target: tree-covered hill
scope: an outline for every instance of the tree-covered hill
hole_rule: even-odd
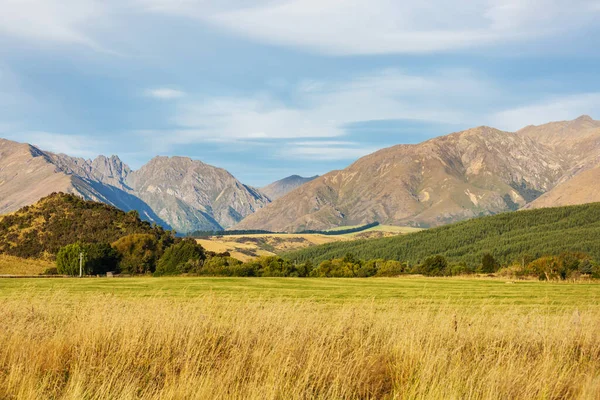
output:
[[[361,259],[380,258],[418,263],[433,255],[443,255],[452,263],[464,262],[470,265],[480,264],[483,255],[488,252],[503,264],[519,261],[524,257],[539,257],[545,255],[556,255],[566,251],[589,253],[593,257],[600,261],[600,203],[583,205],[512,212],[479,218],[407,235],[388,238],[332,243],[296,251],[285,255],[289,260],[320,262],[329,259],[342,257],[349,252]]]
[[[33,205],[24,207],[12,214],[0,216],[0,253],[27,258],[53,257],[61,247],[75,242],[94,243],[111,243],[126,235],[137,233],[155,234],[158,238],[172,235],[159,227],[154,227],[145,221],[141,221],[136,211],[126,213],[114,207],[101,203],[86,201],[74,195],[61,193],[53,193]]]

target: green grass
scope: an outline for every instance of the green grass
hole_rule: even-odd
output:
[[[372,301],[388,304],[397,301],[398,307],[456,305],[469,307],[512,308],[525,311],[535,308],[551,309],[561,307],[567,307],[583,309],[600,308],[600,285],[593,283],[554,283],[531,281],[520,281],[510,284],[498,279],[428,278],[417,277],[349,279],[239,278],[217,278],[176,277],[172,278],[105,278],[23,279],[0,279],[0,299],[27,296],[33,298],[44,296],[63,296],[67,298],[100,294],[128,298],[155,298],[192,299],[205,296],[212,296],[243,300],[252,298],[266,300],[312,301],[322,303],[340,303]]]

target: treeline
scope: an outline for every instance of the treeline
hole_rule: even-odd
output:
[[[187,237],[198,238],[203,238],[217,236],[246,235],[259,234],[271,234],[286,233],[284,232],[275,232],[264,230],[224,230],[216,231],[195,231],[188,234]],[[365,225],[352,228],[337,230],[305,230],[294,233],[301,234],[317,234],[334,236],[335,235],[342,235],[359,232],[378,226],[380,222],[373,222]]]
[[[230,230],[226,231],[222,230],[220,231],[195,231],[188,234],[187,236],[193,238],[202,238],[216,236],[243,235],[258,234],[271,234],[275,232],[263,230]]]
[[[304,234],[318,234],[335,236],[336,235],[342,235],[360,232],[377,226],[381,223],[377,222],[373,222],[368,224],[352,228],[337,230],[328,230],[324,231],[318,230],[305,230],[297,233]]]
[[[542,280],[575,280],[583,278],[600,278],[600,266],[588,254],[567,252],[556,256],[546,256],[535,259],[523,259],[520,264],[503,265],[490,254],[484,254],[477,266],[471,266],[464,263],[451,263],[444,256],[438,255],[426,258],[422,263],[414,264],[392,260],[379,259],[365,260],[360,259],[351,254],[347,254],[343,257],[324,261],[315,266],[310,260],[300,263],[287,260],[277,256],[268,256],[245,262],[233,258],[227,253],[218,254],[206,251],[194,239],[176,239],[166,248],[142,235],[132,235],[123,238],[112,245],[98,244],[74,244],[63,247],[58,253],[56,273],[71,275],[79,275],[80,255],[84,255],[83,264],[83,273],[87,275],[103,274],[110,271],[132,275],[149,274],[156,276],[182,275],[245,277],[301,277],[346,278],[389,277],[413,274],[438,277],[477,274],[492,274],[514,278],[533,277]]]
[[[349,252],[364,260],[379,259],[394,260],[416,265],[422,264],[425,260],[433,255],[441,255],[452,264],[463,264],[473,269],[479,265],[484,254],[491,254],[501,265],[509,265],[514,262],[522,262],[522,258],[535,259],[545,256],[556,256],[566,252],[578,252],[589,254],[593,259],[600,260],[600,203],[576,206],[520,211],[478,218],[407,235],[376,239],[340,242],[311,247],[282,255],[287,259],[294,262],[310,261],[317,264],[327,260],[343,258]]]

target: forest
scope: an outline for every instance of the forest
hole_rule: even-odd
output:
[[[282,255],[293,262],[302,262],[309,261],[318,264],[324,261],[343,257],[349,253],[360,259],[381,259],[401,261],[411,265],[420,264],[429,257],[442,254],[451,264],[463,263],[470,267],[477,267],[481,262],[483,255],[490,254],[502,265],[536,259],[543,256],[559,255],[565,252],[579,252],[588,254],[596,260],[600,260],[600,203],[583,205],[509,212],[492,216],[481,217],[416,233],[388,238],[360,240],[332,243],[308,248]]]

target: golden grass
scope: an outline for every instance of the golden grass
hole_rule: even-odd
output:
[[[597,399],[600,392],[600,311],[595,305],[577,311],[571,307],[526,309],[516,312],[506,307],[466,307],[448,304],[431,304],[421,299],[402,301],[356,301],[340,303],[320,303],[310,300],[257,299],[205,294],[191,298],[129,298],[108,294],[77,295],[63,291],[38,293],[24,290],[4,298],[0,310],[0,398],[37,399],[46,398],[69,399],[349,399],[389,398],[406,399]]]
[[[0,254],[0,275],[40,275],[49,268],[56,266],[53,262],[41,260],[26,259]]]
[[[348,238],[343,236],[331,236],[316,234],[250,234],[246,235],[231,235],[207,238],[205,239],[196,239],[205,249],[215,252],[229,252],[233,257],[243,261],[248,261],[260,256],[268,256],[287,251],[297,250],[302,248],[344,240],[348,240]],[[257,238],[260,242],[256,242]]]

